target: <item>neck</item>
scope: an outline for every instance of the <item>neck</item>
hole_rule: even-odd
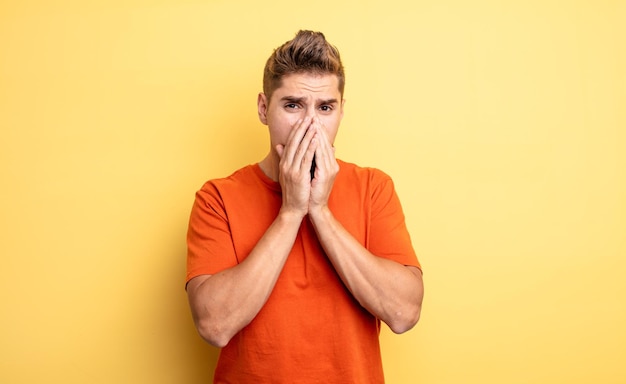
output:
[[[277,154],[275,151],[271,150],[265,158],[258,163],[261,169],[268,177],[274,181],[279,181],[279,159]]]

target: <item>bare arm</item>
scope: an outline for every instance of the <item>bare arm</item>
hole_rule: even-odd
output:
[[[371,313],[389,325],[392,331],[396,333],[402,333],[412,328],[419,319],[423,294],[422,272],[416,267],[402,265],[397,262],[375,256],[362,246],[357,240],[352,237],[334,217],[328,208],[311,212],[310,217],[323,247],[325,251],[339,275],[358,302]]]
[[[279,180],[282,191],[282,204],[279,214],[247,257],[237,265],[213,275],[201,275],[190,280],[187,287],[188,297],[195,324],[201,336],[210,344],[220,347],[225,346],[235,334],[251,322],[265,304],[271,293],[294,243],[303,218],[307,213],[310,190],[310,166],[316,145],[309,145],[313,142],[314,132],[306,130],[311,120],[298,122],[292,131],[285,147],[280,146],[276,149],[280,160]]]
[[[218,347],[224,347],[235,334],[252,321],[267,300],[276,282],[295,240],[302,218],[287,214],[279,214],[247,258],[239,264],[214,275],[201,275],[190,280],[187,287],[188,297],[193,317],[200,335],[209,343]]]
[[[334,155],[334,151],[325,135],[323,129],[319,129],[319,143],[316,152],[316,159],[318,167],[312,186],[311,199],[309,205],[309,217],[315,229],[321,244],[337,272],[352,294],[364,308],[387,324],[396,333],[402,333],[412,328],[419,320],[423,295],[422,273],[417,267],[405,266],[394,261],[376,256],[363,247],[341,224],[334,216],[328,206],[328,199],[334,180],[339,168]]]

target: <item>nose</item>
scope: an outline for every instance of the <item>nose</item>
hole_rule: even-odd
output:
[[[305,112],[305,116],[303,117],[307,118],[307,117],[312,119],[317,118],[318,115],[317,112],[316,108],[307,108]]]

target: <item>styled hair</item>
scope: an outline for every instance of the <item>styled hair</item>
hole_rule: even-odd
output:
[[[317,32],[305,30],[300,30],[292,40],[288,41],[276,49],[268,59],[265,66],[263,80],[263,90],[269,102],[274,91],[282,85],[282,78],[290,74],[310,73],[318,75],[337,75],[339,92],[343,95],[345,82],[344,70],[338,49],[329,43],[321,32]]]

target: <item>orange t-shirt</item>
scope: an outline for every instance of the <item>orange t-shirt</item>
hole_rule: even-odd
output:
[[[361,306],[345,287],[324,252],[309,220],[305,218],[279,278],[267,302],[251,323],[240,331],[221,351],[215,374],[215,383],[384,383],[379,344],[380,321]],[[226,178],[209,181],[197,193],[190,220],[188,235],[187,281],[201,274],[213,274],[238,264],[248,255],[276,217],[281,205],[281,186],[267,177],[256,163],[243,168]],[[375,255],[393,260],[404,265],[420,266],[413,249],[400,204],[389,176],[378,170],[338,161],[340,166],[329,200],[329,208],[346,230]]]

